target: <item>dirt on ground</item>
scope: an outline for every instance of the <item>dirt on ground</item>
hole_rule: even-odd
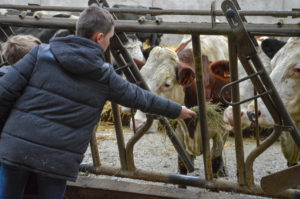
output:
[[[171,142],[165,133],[156,133],[154,134],[148,134],[144,135],[134,148],[135,167],[141,169],[148,171],[168,173],[177,173],[177,154]],[[114,127],[112,123],[103,122],[99,127],[96,135],[99,148],[101,163],[103,165],[120,167],[119,157],[117,144]],[[264,176],[286,168],[286,161],[282,155],[279,142],[276,142],[255,160],[253,169],[254,171],[255,184],[260,184],[260,179]],[[236,168],[235,142],[233,137],[228,137],[224,149],[223,156],[228,176],[219,179],[237,183]],[[189,175],[205,178],[203,163],[203,156],[198,156],[195,161],[195,171]],[[256,140],[252,138],[244,138],[244,147],[245,161],[249,154],[256,146]],[[247,195],[221,192],[218,198],[245,198],[267,198],[265,197],[251,196]],[[148,184],[152,182],[106,176],[101,176],[96,176],[98,178],[114,178],[117,180],[142,183]],[[125,144],[131,138],[133,134],[128,127],[124,127],[124,134]],[[90,149],[87,149],[83,163],[92,163],[92,158]],[[189,187],[189,189],[199,189],[197,188]],[[210,191],[202,189],[206,193]],[[176,185],[165,185],[171,187]],[[88,174],[92,176],[96,175]]]

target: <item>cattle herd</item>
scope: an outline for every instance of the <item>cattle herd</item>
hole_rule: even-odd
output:
[[[188,107],[192,107],[197,106],[195,71],[193,51],[191,43],[191,39],[189,35],[184,35],[183,39],[178,46],[176,51],[159,46],[161,34],[137,34],[131,33],[128,38],[128,42],[124,45],[136,62],[144,79],[153,93],[177,102]],[[206,100],[219,105],[219,114],[222,114],[224,125],[224,130],[220,132],[215,131],[208,125],[209,135],[213,142],[212,150],[211,154],[213,166],[213,171],[216,176],[222,176],[226,175],[222,157],[222,153],[228,132],[233,130],[233,122],[232,107],[228,107],[221,102],[219,95],[220,89],[230,81],[228,46],[228,41],[226,36],[200,35],[204,85]],[[280,41],[273,38],[259,37],[257,39],[258,43],[257,52],[272,80],[290,114],[295,122],[297,127],[300,129],[300,91],[299,87],[300,83],[300,38],[291,38],[286,42]],[[197,156],[202,154],[201,134],[199,122],[195,125],[188,121],[178,121],[175,130],[192,159]],[[42,42],[47,42],[53,37],[74,34],[74,30],[66,30],[44,29],[11,27],[16,34],[31,34],[41,39]],[[280,139],[283,154],[287,161],[289,166],[298,163],[300,156],[300,152],[289,133],[283,132]],[[272,128],[274,123],[264,104],[259,99],[258,104],[259,113],[258,122],[263,127]],[[247,116],[252,114],[246,114],[253,112],[253,102],[241,104],[241,120],[243,129],[247,128],[251,123]],[[249,81],[240,82],[240,99],[244,100],[253,96],[253,84]],[[138,129],[145,123],[146,119],[145,113],[137,111],[134,117],[136,126],[134,128]],[[239,78],[245,77],[246,73],[241,65],[238,61],[238,68]],[[119,15],[118,17],[124,19],[138,19],[139,16],[130,14],[126,15]],[[150,48],[146,51],[143,50],[142,45],[146,40],[150,41]],[[231,101],[231,90],[226,90],[224,96],[227,101]],[[157,132],[157,120],[148,131]],[[179,159],[179,169],[180,173],[187,173]],[[77,18],[77,16],[56,14],[52,17],[70,17]],[[5,37],[0,39],[5,42]],[[150,17],[149,20],[156,20]],[[133,122],[130,127],[133,128]],[[2,36],[6,34],[0,34]]]

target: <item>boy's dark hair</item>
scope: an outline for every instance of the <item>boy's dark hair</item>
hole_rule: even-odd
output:
[[[9,65],[12,65],[19,61],[21,59],[28,53],[36,46],[42,43],[39,39],[31,35],[15,35],[7,40],[3,45],[2,47],[3,51],[2,53],[5,57]]]
[[[96,32],[102,32],[104,35],[108,33],[114,25],[114,21],[112,15],[106,10],[97,6],[96,4],[92,4],[89,8],[86,9],[81,13],[76,25],[76,35],[90,39],[94,34]]]

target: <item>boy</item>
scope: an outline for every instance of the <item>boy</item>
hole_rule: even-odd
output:
[[[41,42],[38,38],[30,35],[15,35],[10,38],[3,44],[2,49],[3,49],[2,53],[5,58],[6,58],[8,65],[5,65],[0,68],[0,76],[2,76],[7,72],[11,65],[15,64],[15,63],[21,59],[28,53],[36,46],[42,43]]]
[[[14,64],[21,59],[35,47],[40,44],[41,44],[41,41],[37,38],[33,36],[29,35],[15,35],[10,38],[2,45],[2,49],[3,49],[2,53],[6,60],[9,65],[5,65],[0,68],[0,77],[7,73],[13,64]],[[9,112],[3,111],[4,116],[0,114],[0,130],[1,130],[7,118]]]
[[[79,165],[87,148],[93,128],[98,122],[104,103],[109,100],[124,106],[140,109],[145,112],[162,115],[172,118],[189,118],[195,115],[194,112],[176,103],[154,95],[130,83],[115,73],[112,67],[103,61],[104,52],[110,44],[110,39],[114,34],[114,21],[109,12],[96,6],[91,6],[82,13],[76,25],[76,36],[69,36],[52,40],[49,45],[41,45],[34,49],[13,67],[11,71],[0,79],[0,112],[4,106],[12,106],[10,114],[1,133],[0,144],[0,161],[2,165],[0,172],[0,198],[22,198],[24,187],[27,182],[28,175],[32,172],[36,173],[39,197],[44,199],[51,198],[63,198],[66,186],[66,180],[76,181]]]

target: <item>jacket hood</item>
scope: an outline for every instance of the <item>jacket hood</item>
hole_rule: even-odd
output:
[[[102,67],[104,63],[104,51],[102,47],[96,43],[88,39],[72,35],[71,36],[54,38],[50,42],[50,48],[55,57],[62,67],[66,70],[74,74],[81,75],[85,75],[92,72],[101,73]]]

